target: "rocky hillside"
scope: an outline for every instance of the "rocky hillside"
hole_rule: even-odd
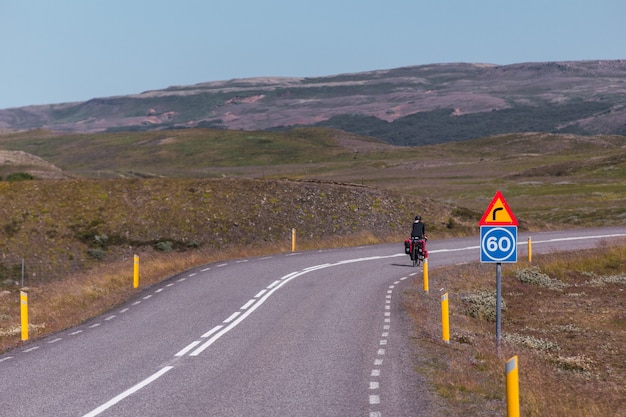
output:
[[[24,258],[27,278],[34,281],[60,277],[72,270],[82,270],[112,261],[130,257],[135,253],[157,250],[191,251],[201,248],[223,248],[289,242],[292,227],[297,230],[299,240],[303,242],[351,235],[365,232],[375,237],[402,236],[410,224],[415,204],[395,194],[356,185],[312,182],[249,180],[81,180],[0,182],[0,282],[18,280]],[[424,198],[419,205],[423,213],[433,219],[448,215],[450,211]]]
[[[86,102],[57,104],[0,110],[0,129],[22,129],[45,128],[73,131],[140,130],[191,127],[254,130],[278,129],[292,126],[325,125],[358,134],[372,136],[397,145],[415,145],[468,139],[504,133],[523,132],[573,133],[581,135],[598,134],[626,134],[626,60],[531,63],[502,66],[486,64],[437,64],[314,78],[255,78],[210,82],[187,86],[179,86],[133,95],[93,99]]]

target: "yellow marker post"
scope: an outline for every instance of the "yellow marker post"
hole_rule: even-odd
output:
[[[528,260],[530,264],[532,261],[532,242],[531,237],[528,237]]]
[[[448,293],[446,293],[441,296],[442,321],[442,340],[447,344],[449,344],[450,337],[449,320],[449,312]]]
[[[20,293],[21,315],[21,335],[22,341],[28,340],[29,336],[29,331],[28,327],[29,323],[28,314],[28,296],[26,292],[22,291]]]
[[[296,250],[296,229],[294,228],[292,228],[292,252],[295,252]]]
[[[517,355],[507,360],[505,367],[506,382],[507,402],[507,417],[519,417],[520,415],[518,370],[518,357]]]
[[[138,288],[139,286],[139,257],[138,255],[134,255],[134,271],[133,288]]]
[[[428,293],[429,291],[429,286],[428,267],[428,259],[427,257],[424,261],[423,268],[423,282],[424,292]]]

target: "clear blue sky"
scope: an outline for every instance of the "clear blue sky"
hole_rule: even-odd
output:
[[[235,0],[122,0],[0,0],[0,108],[87,100],[91,98],[131,94],[170,86],[257,76],[321,76],[435,63],[461,62],[505,64],[542,61],[626,59],[626,0]]]

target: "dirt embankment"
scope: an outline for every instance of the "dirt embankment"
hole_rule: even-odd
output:
[[[417,203],[392,193],[356,185],[286,181],[246,180],[134,179],[130,180],[100,180],[26,181],[0,184],[0,272],[7,280],[13,278],[24,258],[28,277],[46,279],[96,266],[103,262],[118,260],[143,250],[166,249],[186,251],[204,247],[223,248],[246,244],[263,244],[289,241],[292,229],[296,228],[300,241],[321,239],[367,232],[377,237],[400,235],[409,227]],[[431,201],[421,201],[419,205],[421,214],[445,215]]]

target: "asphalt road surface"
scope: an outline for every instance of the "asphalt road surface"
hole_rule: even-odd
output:
[[[0,415],[23,416],[345,416],[379,417],[430,416],[439,414],[434,400],[413,365],[415,349],[410,340],[410,324],[402,307],[402,294],[414,275],[422,274],[422,267],[414,269],[401,244],[294,253],[209,264],[183,273],[143,291],[135,300],[85,324],[25,345],[0,356]],[[626,237],[626,227],[532,234],[533,253],[594,247],[602,241]],[[444,265],[479,261],[479,237],[464,239],[429,240],[429,270]],[[519,234],[519,252],[524,254],[528,235]]]

